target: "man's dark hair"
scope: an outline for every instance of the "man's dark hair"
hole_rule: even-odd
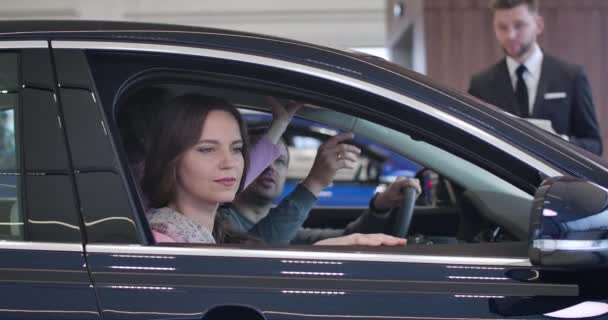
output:
[[[531,13],[532,12],[537,13],[539,8],[539,0],[491,0],[490,7],[492,10],[494,12],[501,9],[511,9],[521,5],[526,5]]]

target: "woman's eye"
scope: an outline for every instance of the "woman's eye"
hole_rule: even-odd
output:
[[[201,147],[197,149],[198,152],[205,153],[209,153],[214,151],[214,148],[210,147]]]
[[[243,151],[243,147],[241,146],[237,146],[239,147],[234,147],[233,150],[233,152],[238,153],[242,153]]]

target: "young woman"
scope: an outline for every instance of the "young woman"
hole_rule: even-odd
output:
[[[152,209],[149,215],[149,222],[157,242],[222,243],[260,242],[255,238],[232,230],[217,214],[220,204],[232,201],[238,191],[242,189],[249,164],[249,149],[245,126],[237,109],[222,99],[196,94],[187,94],[172,99],[162,111],[161,124],[153,136],[153,142],[146,159],[142,187],[149,199]],[[355,234],[349,236],[324,240],[316,244],[339,245],[404,245],[406,240],[381,234],[367,235]],[[271,162],[260,161],[254,156],[250,161],[265,166]]]
[[[146,157],[151,147],[151,141],[159,124],[159,115],[171,97],[170,91],[163,87],[157,86],[139,88],[127,97],[119,109],[117,118],[132,173],[137,182],[140,183],[143,177]],[[272,111],[272,121],[268,130],[256,143],[252,149],[250,156],[256,159],[245,178],[245,186],[252,182],[263,170],[279,156],[279,150],[277,144],[281,136],[286,129],[295,113],[302,104],[290,100],[284,105],[274,98],[269,96],[265,98]]]

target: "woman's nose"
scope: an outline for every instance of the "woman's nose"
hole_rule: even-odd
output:
[[[238,157],[241,155],[235,153],[231,150],[227,150],[222,153],[222,158],[220,162],[221,167],[224,168],[231,168],[236,166],[238,162]]]

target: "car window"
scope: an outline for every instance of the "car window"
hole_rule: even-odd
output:
[[[307,175],[313,163],[319,147],[329,138],[348,129],[356,134],[352,142],[363,150],[355,168],[338,171],[335,181],[321,192],[304,226],[308,228],[332,228],[338,230],[344,229],[368,208],[369,201],[375,193],[384,189],[399,176],[419,178],[425,191],[415,211],[412,233],[427,241],[439,244],[443,243],[500,241],[513,241],[525,236],[527,209],[531,202],[531,197],[493,174],[451,153],[419,140],[415,140],[406,134],[369,121],[317,105],[306,104],[284,133],[290,161],[285,187],[280,197],[273,202],[277,205],[292,192]],[[269,107],[262,104],[263,94],[250,90],[224,89],[218,91],[203,85],[183,84],[177,83],[154,84],[173,96],[188,92],[213,94],[227,100],[240,107],[240,112],[250,127],[267,127],[271,119],[270,113],[258,111]],[[521,202],[516,212],[511,212],[500,203],[506,200]],[[131,163],[132,175],[142,178],[136,164]],[[384,229],[374,229],[374,231],[388,233],[392,231],[388,222]],[[409,160],[410,156],[424,164],[424,168],[413,160]],[[158,112],[150,104],[148,112]],[[149,119],[148,115],[141,114],[137,118]],[[130,114],[125,110],[119,110],[119,114]],[[441,192],[441,202],[436,199]],[[436,223],[439,218],[446,223]],[[132,104],[119,107],[129,108]],[[511,220],[507,215],[518,218]]]
[[[16,121],[16,116],[15,112],[18,104],[18,66],[16,53],[0,53],[0,239],[16,240],[23,238],[23,220],[19,211],[18,198],[19,191],[18,184],[18,176],[19,170],[17,158],[15,132]]]
[[[82,241],[78,208],[75,196],[73,174],[70,166],[64,133],[64,121],[58,104],[49,51],[45,49],[29,49],[17,51],[0,51],[0,239],[9,240],[22,240],[34,242],[60,242],[65,243]]]
[[[245,63],[208,60],[190,56],[156,56],[143,53],[130,53],[126,55],[116,52],[91,51],[87,54],[105,111],[114,118],[121,113],[121,100],[137,89],[146,86],[161,86],[176,95],[194,90],[205,94],[224,98],[242,109],[268,112],[268,106],[264,106],[262,97],[270,94],[279,98],[306,101],[306,107],[299,111],[297,117],[301,120],[310,122],[322,130],[351,131],[360,139],[366,139],[381,150],[387,150],[419,165],[418,174],[423,167],[439,175],[423,173],[423,178],[432,186],[447,183],[435,192],[447,200],[423,200],[414,215],[411,229],[414,234],[437,236],[434,243],[526,240],[532,194],[539,182],[539,175],[536,169],[516,159],[506,150],[502,150],[444,119],[436,118],[395,100],[328,80],[316,79],[279,69],[260,67]],[[370,199],[351,193],[352,198],[362,202],[359,206],[347,208],[314,207],[304,227],[342,229],[359,216]],[[310,149],[324,140],[317,135],[298,132],[288,142],[292,152]],[[135,188],[139,185],[137,170],[141,178],[141,160],[132,162],[125,156],[122,160],[123,168],[130,168]],[[276,81],[281,75],[289,80],[289,85]],[[142,208],[146,209],[146,195],[143,194]],[[122,153],[128,155],[130,151],[123,147]],[[298,173],[291,176],[302,176],[305,169]],[[126,141],[115,140],[121,145]],[[447,201],[449,206],[441,205]]]

